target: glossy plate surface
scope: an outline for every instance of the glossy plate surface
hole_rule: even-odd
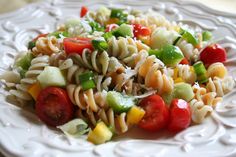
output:
[[[167,157],[171,156],[178,157],[194,157],[205,156],[209,157],[224,156],[236,156],[236,89],[225,96],[222,104],[218,106],[212,114],[203,124],[190,127],[186,130],[176,135],[167,135],[166,133],[152,134],[145,134],[144,132],[133,129],[123,136],[118,137],[111,142],[101,145],[95,146],[87,142],[85,137],[76,140],[67,138],[60,132],[48,128],[38,120],[36,116],[32,113],[21,109],[7,102],[5,98],[8,93],[2,89],[4,85],[0,84],[0,147],[0,151],[4,153],[7,157],[69,157],[76,157],[80,156],[93,157],[97,156],[104,157],[129,157],[133,156],[138,157]],[[20,51],[26,50],[26,45],[29,40],[38,34],[53,31],[58,24],[68,17],[79,16],[81,6],[85,5],[92,10],[96,9],[103,5],[111,7],[130,7],[142,10],[152,9],[164,15],[169,19],[189,24],[197,29],[202,29],[212,31],[216,40],[226,48],[228,52],[228,60],[226,64],[230,73],[236,80],[236,15],[215,11],[197,3],[166,0],[156,1],[152,0],[138,1],[102,1],[95,0],[86,2],[77,0],[49,0],[51,1],[41,3],[33,4],[15,12],[8,14],[0,15],[0,73],[3,73],[13,62],[13,57]]]

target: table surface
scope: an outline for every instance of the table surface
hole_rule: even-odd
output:
[[[236,0],[184,0],[187,1],[197,1],[207,6],[220,11],[224,11],[236,14]],[[10,0],[10,2],[9,4],[9,0],[0,0],[0,15],[4,13],[10,12],[25,6],[26,5],[30,3],[38,2],[44,0]],[[2,157],[4,156],[0,154],[0,157]]]

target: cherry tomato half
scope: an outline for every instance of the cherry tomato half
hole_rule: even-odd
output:
[[[91,50],[93,49],[92,42],[91,43],[92,39],[90,38],[84,38],[80,37],[76,37],[74,38],[64,38],[63,42],[65,51],[68,54],[75,53],[82,54],[83,50],[86,48]]]
[[[139,126],[140,127],[148,131],[158,131],[166,127],[168,123],[169,119],[169,112],[168,108],[165,104],[162,98],[158,95],[151,95],[141,100],[140,104],[139,105],[145,110],[145,114],[142,120],[140,121]]]
[[[191,121],[191,112],[189,104],[184,100],[182,99],[173,99],[170,106],[170,122],[168,128],[169,131],[176,132],[180,131],[186,128],[190,125]]]
[[[132,24],[133,26],[133,32],[135,37],[143,36],[147,36],[151,34],[151,30],[147,27],[143,26],[139,24]]]
[[[87,13],[88,12],[88,8],[84,6],[81,7],[80,16],[81,18],[84,17]]]
[[[187,64],[188,66],[189,62],[186,58],[185,58],[183,58],[179,64]]]
[[[45,123],[50,126],[54,126],[62,125],[67,122],[73,118],[74,108],[74,107],[69,98],[65,90],[57,87],[47,87],[41,91],[37,98],[36,105],[36,113],[39,118]]]
[[[200,54],[200,59],[204,64],[208,66],[209,65],[216,62],[225,62],[226,60],[226,52],[224,48],[218,44],[213,44],[211,45],[210,45],[203,49],[203,50]]]

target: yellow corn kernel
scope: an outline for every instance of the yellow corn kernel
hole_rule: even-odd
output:
[[[39,82],[37,82],[33,84],[28,88],[28,91],[34,99],[35,100],[36,100],[39,94],[42,89]]]
[[[120,22],[119,21],[119,19],[117,18],[110,18],[107,22],[106,24],[109,25],[107,24],[112,24]]]
[[[175,83],[184,82],[182,78],[180,77],[179,77],[175,79],[174,82]]]
[[[112,133],[109,129],[104,122],[100,121],[102,122],[97,123],[96,127],[91,131],[90,129],[90,132],[89,132],[87,140],[95,144],[100,144],[105,143],[105,142],[110,140],[111,139],[113,134]]]
[[[135,106],[133,106],[129,111],[127,114],[127,123],[130,124],[138,124],[141,119],[142,119],[145,114],[145,112],[142,108]]]

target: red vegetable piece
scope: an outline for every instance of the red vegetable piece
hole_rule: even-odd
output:
[[[218,62],[225,62],[226,60],[226,56],[227,58],[226,52],[224,48],[218,44],[214,44],[210,45],[203,49],[203,50],[200,54],[200,60],[207,66],[213,63]]]
[[[148,131],[158,131],[166,127],[168,123],[169,119],[169,112],[168,108],[165,104],[162,98],[158,95],[151,95],[141,100],[140,104],[139,105],[145,110],[145,114],[142,120],[140,121],[139,126],[141,128]]]
[[[189,62],[186,58],[185,58],[183,58],[179,64],[187,64],[188,66]]]
[[[86,48],[90,50],[93,50],[92,41],[91,43],[92,39],[88,38],[77,37],[75,38],[64,38],[63,42],[65,51],[67,54],[76,53],[81,55],[84,49]]]
[[[88,8],[84,6],[82,6],[81,9],[80,16],[81,18],[85,16],[87,14],[88,10]]]
[[[139,24],[132,24],[133,26],[133,32],[135,37],[143,36],[147,36],[151,34],[151,30],[147,27],[143,26]]]
[[[182,130],[187,128],[190,125],[191,121],[191,112],[189,104],[184,100],[182,99],[173,99],[170,106],[170,124],[169,122],[168,130],[174,132],[178,132]]]
[[[36,105],[36,113],[39,118],[45,123],[50,126],[54,126],[53,127],[64,124],[73,118],[74,109],[74,105],[71,102],[65,90],[57,87],[47,87],[41,91],[37,98]]]
[[[110,24],[106,26],[105,32],[109,32],[113,30],[118,27],[120,26],[116,24]]]

